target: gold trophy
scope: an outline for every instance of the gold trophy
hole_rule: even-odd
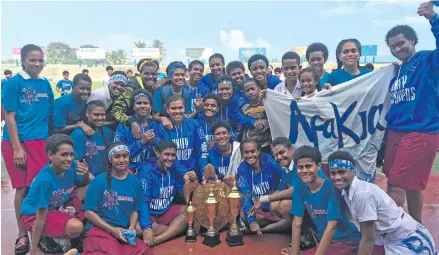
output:
[[[192,227],[194,220],[194,214],[196,210],[196,208],[192,206],[192,201],[190,201],[189,205],[186,211],[188,225],[189,225],[185,239],[185,242],[196,242],[196,236],[194,231],[192,228]]]
[[[227,197],[229,201],[230,209],[230,213],[232,217],[232,223],[230,228],[228,232],[227,233],[226,241],[227,243],[230,247],[235,246],[243,245],[244,244],[243,239],[243,235],[240,230],[237,224],[236,219],[240,214],[240,211],[242,196],[239,192],[237,187],[236,186],[236,182],[234,182],[233,187],[230,193]]]
[[[204,239],[203,244],[208,245],[206,246],[214,247],[221,243],[219,236],[219,234],[214,227],[214,221],[216,217],[217,211],[218,201],[217,201],[213,192],[213,188],[211,185],[210,190],[210,192],[206,201],[205,202],[208,215],[208,217],[210,225],[207,232],[204,236]]]

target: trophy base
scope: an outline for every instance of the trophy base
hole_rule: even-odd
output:
[[[186,235],[185,240],[185,242],[196,242],[197,239],[195,235],[191,236],[193,235],[190,236]]]
[[[206,234],[204,236],[203,244],[210,247],[214,247],[220,244],[221,243],[220,238],[220,236],[217,232],[213,237]]]
[[[231,235],[228,231],[227,234],[226,241],[229,246],[230,247],[239,246],[244,244],[243,240],[243,236],[242,234],[238,235]]]

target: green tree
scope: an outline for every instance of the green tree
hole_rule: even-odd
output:
[[[278,58],[277,57],[273,57],[275,58],[272,58],[271,62],[274,63],[279,63],[280,62]]]
[[[137,48],[146,48],[147,46],[145,42],[138,40],[140,41],[134,42],[134,46]]]
[[[76,53],[76,49],[72,48],[68,45],[64,43],[60,42],[51,42],[47,47],[46,53],[47,55],[47,63],[52,64],[74,64],[77,62]]]
[[[107,52],[106,55],[106,62],[110,63],[108,64],[113,64],[117,65],[124,64],[127,60],[126,52],[122,49],[117,49],[119,50],[112,50],[111,52]]]
[[[152,45],[151,44],[150,48],[159,48],[160,52],[160,59],[159,59],[161,63],[165,58],[166,56],[166,50],[164,46],[164,43],[158,39],[154,39],[156,40],[153,40]]]

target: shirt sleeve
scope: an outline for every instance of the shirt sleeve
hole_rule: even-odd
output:
[[[234,114],[237,121],[237,122],[245,128],[251,128],[253,127],[256,120],[253,118],[244,114],[242,110],[242,106],[240,107],[235,107],[234,110]]]
[[[72,140],[75,141],[74,144],[74,146],[75,160],[80,160],[84,158],[85,152],[85,135],[80,134],[83,133],[82,129],[75,129],[71,134]]]
[[[429,70],[434,70],[437,72],[438,69],[439,71],[439,14],[436,14],[430,21],[431,26],[432,26],[431,30],[436,41],[436,49],[434,50],[430,59],[431,63],[431,69]]]
[[[194,148],[197,154],[198,164],[198,168],[199,166],[201,176],[198,176],[199,180],[204,174],[204,168],[208,163],[208,155],[207,144],[204,132],[202,128],[198,128],[197,125],[199,123],[194,120],[193,122],[196,123],[194,126],[196,128],[195,141]]]
[[[357,217],[358,222],[372,221],[376,221],[377,219],[377,202],[375,198],[372,193],[366,192],[359,192],[355,194],[353,203],[354,207],[350,210],[355,210],[355,214]]]
[[[61,89],[62,87],[62,81],[61,80],[57,82],[59,83],[57,83],[56,88]]]
[[[163,106],[162,99],[163,90],[164,89],[160,88],[154,93],[153,98],[153,111],[157,113],[162,113],[162,104]]]
[[[31,189],[32,191],[33,192],[27,195],[35,199],[35,205],[37,209],[40,208],[42,209],[49,208],[50,201],[52,192],[51,185],[49,182],[39,181],[34,181],[32,184],[33,187]]]
[[[331,182],[331,186],[330,184],[331,191],[329,193],[328,200],[327,217],[327,221],[331,221],[338,220],[342,219],[341,202],[341,193],[338,191],[334,189],[336,189]],[[330,182],[329,180],[326,180],[326,182]]]
[[[66,115],[65,106],[62,101],[61,98],[60,98],[55,101],[54,114],[54,120],[53,118],[54,127],[58,128],[62,128],[66,127]]]
[[[256,219],[255,215],[251,216],[249,216],[249,212],[253,205],[252,196],[252,188],[250,183],[250,179],[251,179],[244,167],[242,167],[242,165],[238,168],[237,179],[239,191],[243,194],[242,201],[243,212],[247,218],[249,224],[250,224],[255,221],[256,221]]]
[[[296,216],[300,217],[304,217],[305,203],[304,197],[304,193],[303,193],[306,188],[306,186],[302,184],[300,184],[295,187],[294,188],[292,203],[291,209],[290,210],[290,214]]]
[[[141,197],[140,201],[142,201],[141,206],[141,208],[139,216],[139,224],[142,229],[152,228],[152,222],[150,218],[150,210],[149,206],[151,201],[152,185],[152,178],[148,178],[148,171],[151,171],[151,169],[143,166],[142,167],[139,172],[138,177],[140,180],[142,187],[143,193]]]
[[[14,78],[14,81],[6,80],[2,85],[2,90],[1,88],[2,96],[2,102],[4,110],[10,112],[17,112],[20,94],[19,89],[19,84],[16,83]]]
[[[83,206],[83,211],[92,211],[97,212],[99,208],[100,198],[102,190],[99,187],[100,178],[94,178],[89,185],[86,192],[85,200]]]

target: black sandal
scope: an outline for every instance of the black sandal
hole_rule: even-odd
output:
[[[45,254],[63,254],[63,250],[61,246],[55,242],[52,238],[46,237],[41,237],[41,238],[38,244],[38,248]],[[44,246],[41,244],[44,243]]]
[[[27,234],[26,234],[22,236],[17,238],[15,244],[14,254],[17,255],[23,255],[27,254],[30,250],[30,245],[29,238]],[[20,241],[24,238],[25,238],[25,241],[23,245],[19,245]]]

